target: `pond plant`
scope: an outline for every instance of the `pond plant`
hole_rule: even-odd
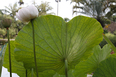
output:
[[[24,26],[22,30],[20,30],[15,40],[10,42],[11,49],[11,53],[12,73],[16,73],[17,74],[21,77],[87,77],[88,72],[89,73],[93,73],[93,77],[115,77],[116,75],[113,66],[114,68],[116,64],[115,48],[113,44],[107,39],[103,33],[103,31],[102,27],[98,21],[92,18],[84,16],[77,16],[72,19],[68,22],[65,22],[64,19],[58,16],[52,15],[48,15],[36,17],[38,16],[38,12],[37,12],[35,7],[34,6],[30,6],[25,8],[20,9],[16,15],[18,19],[25,22],[29,22],[28,24]],[[8,54],[9,49],[8,44],[4,50],[5,52],[3,66],[7,68],[9,72],[10,69],[9,64],[10,66]],[[99,45],[102,40],[103,40],[103,36],[109,44],[106,45],[101,49]],[[110,54],[111,52],[111,47],[114,51],[114,54]],[[107,63],[110,61],[112,63]]]

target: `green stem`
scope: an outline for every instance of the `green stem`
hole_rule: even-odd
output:
[[[65,73],[66,77],[68,77],[68,63],[66,58],[65,60]]]
[[[26,70],[26,77],[27,77],[27,68]]]
[[[10,73],[10,77],[12,77],[12,73],[11,64],[11,55],[10,50],[10,46],[9,33],[9,28],[5,28],[7,29],[7,33],[8,43],[9,55],[9,63]]]
[[[32,21],[34,20],[31,20],[32,27],[33,39],[33,46],[34,58],[35,66],[37,77],[38,77],[38,72],[37,65],[36,58],[35,45],[35,41],[34,30],[34,26]]]

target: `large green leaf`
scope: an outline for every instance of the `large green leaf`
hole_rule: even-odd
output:
[[[100,63],[98,68],[96,70],[93,75],[93,77],[116,77],[116,58],[114,57],[110,57]],[[115,54],[115,56],[116,56],[116,55]]]
[[[105,45],[101,50],[101,47],[99,45],[93,48],[93,55],[86,60],[81,62],[80,63],[76,65],[75,69],[74,74],[76,77],[83,77],[80,75],[84,75],[85,74],[94,72],[98,67],[100,62],[107,58],[110,54],[111,50],[111,48],[110,50],[111,46],[107,44],[108,45]]]
[[[27,77],[36,77],[36,73],[35,72],[32,68],[30,69],[25,69],[23,63],[21,62],[17,62],[14,56],[14,52],[15,46],[14,41],[10,41],[11,57],[12,71],[12,73],[16,73],[17,74],[21,77],[26,77],[26,71],[27,73]],[[39,72],[39,77],[48,77],[46,76],[50,77],[54,77],[52,76],[56,73],[52,70],[48,70],[48,71]],[[9,72],[9,57],[8,53],[9,55],[8,50],[8,45],[5,52],[4,61],[4,62],[3,66],[8,69]],[[4,48],[4,50],[5,50],[5,49]]]
[[[6,44],[1,47],[2,48],[0,52],[0,77],[1,77],[2,68],[4,57],[5,52],[6,48]]]
[[[102,34],[103,30],[99,22],[98,23],[95,19],[83,16],[77,16],[67,23],[61,18],[57,16],[49,15],[45,16],[43,16],[39,17],[34,20],[33,21],[35,32],[35,46],[37,61],[38,70],[40,71],[49,70],[54,70],[58,72],[63,74],[64,72],[65,66],[64,68],[65,63],[64,63],[66,58],[68,61],[68,69],[72,69],[80,60],[84,60],[85,59],[89,56],[91,51],[94,46],[99,44],[102,40]],[[15,58],[16,56],[17,61],[19,61],[23,62],[25,67],[28,68],[35,68],[33,52],[33,48],[32,31],[32,27],[30,22],[28,25],[27,25],[19,32],[17,37],[15,41],[16,41]]]

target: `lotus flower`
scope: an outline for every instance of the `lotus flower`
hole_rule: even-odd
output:
[[[24,22],[26,22],[30,21],[30,20],[35,18],[38,17],[38,10],[35,6],[31,5],[27,7],[25,7],[21,9],[16,13],[16,17],[20,20]]]

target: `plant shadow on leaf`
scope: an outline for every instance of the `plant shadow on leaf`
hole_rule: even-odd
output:
[[[101,42],[103,38],[102,36],[103,30],[99,22],[98,23],[95,19],[83,16],[79,16],[75,17],[67,23],[60,17],[52,15],[47,15],[45,16],[41,16],[35,19],[34,20],[33,22],[35,30],[35,48],[37,60],[38,71],[40,72],[46,70],[53,70],[59,73],[60,74],[64,74],[65,72],[65,62],[63,61],[67,60],[68,62],[68,70],[72,69],[82,60],[84,60],[88,58],[89,55],[90,57],[92,50],[92,48],[97,45]],[[35,68],[33,52],[32,32],[32,30],[31,23],[28,23],[18,34],[18,35],[15,40],[15,46],[16,44],[15,52],[15,56],[16,60],[24,63],[24,67],[28,69],[33,68]]]

